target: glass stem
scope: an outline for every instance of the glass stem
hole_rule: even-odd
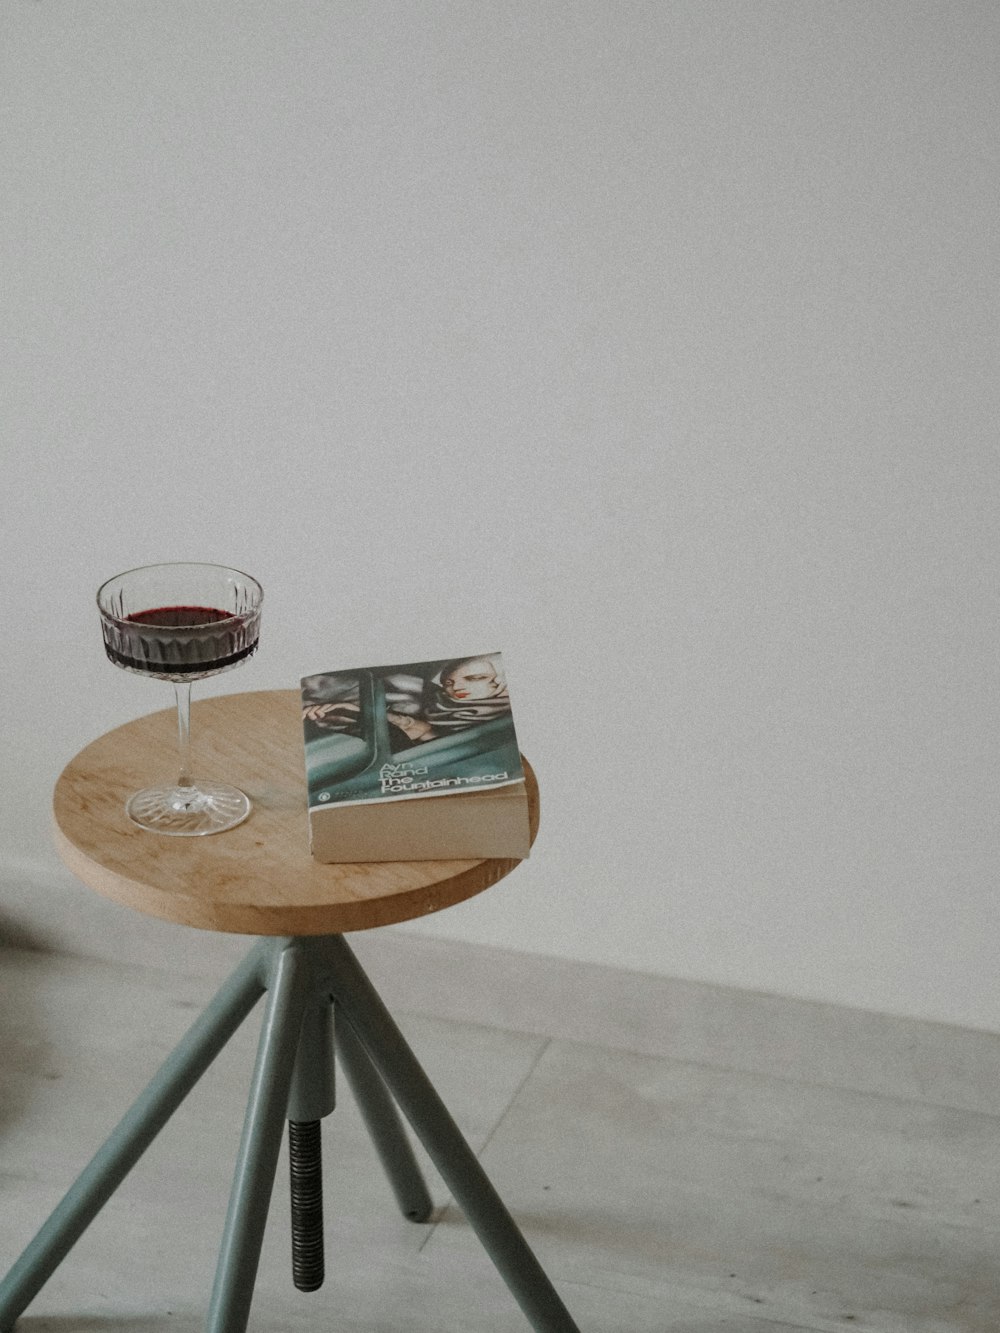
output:
[[[192,786],[190,775],[190,714],[191,682],[174,682],[177,711],[178,733],[179,767],[178,787],[186,788]]]

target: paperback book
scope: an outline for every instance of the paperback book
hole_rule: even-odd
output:
[[[475,656],[331,671],[303,677],[301,687],[311,849],[317,860],[333,863],[425,859],[524,858],[530,849],[527,795],[501,653],[488,653]]]

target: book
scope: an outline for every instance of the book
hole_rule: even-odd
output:
[[[527,794],[501,654],[492,652],[465,657],[340,670],[303,676],[301,688],[311,850],[316,860],[333,863],[435,859],[525,858],[530,850]]]

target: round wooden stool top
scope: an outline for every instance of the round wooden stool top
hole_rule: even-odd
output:
[[[57,852],[71,871],[88,886],[119,903],[170,921],[210,930],[257,935],[314,935],[342,933],[386,925],[428,914],[472,897],[499,881],[519,864],[518,860],[413,861],[339,865],[317,863],[310,854],[300,695],[295,689],[227,695],[194,702],[192,709],[192,766],[196,774],[231,782],[249,795],[254,809],[245,823],[222,834],[190,837],[155,835],[133,825],[123,810],[128,795],[143,787],[177,778],[176,711],[156,712],[111,731],[84,748],[62,772],[53,794]],[[525,762],[532,842],[537,833],[539,813],[538,787],[530,766]]]

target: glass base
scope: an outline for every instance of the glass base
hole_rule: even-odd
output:
[[[215,783],[201,783],[196,786],[174,786],[148,789],[135,793],[126,803],[126,813],[133,822],[146,830],[162,834],[182,836],[199,836],[221,832],[237,826],[247,818],[251,809],[251,802],[244,793],[231,786]]]

